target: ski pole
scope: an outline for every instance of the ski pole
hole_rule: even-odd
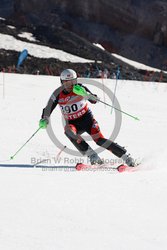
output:
[[[15,152],[15,154],[10,157],[10,160],[14,159],[14,158],[21,150],[35,135],[41,128],[40,126],[32,135],[19,149]]]
[[[117,108],[113,106],[98,99],[97,100],[102,103],[103,103],[112,108],[118,111],[123,113],[123,114],[127,115],[132,118],[136,120],[139,120],[139,118],[132,115]],[[91,94],[90,96],[92,96]]]
[[[139,118],[132,115],[117,108],[107,103],[100,100],[94,96],[90,94],[87,93],[85,89],[86,88],[81,87],[83,86],[78,85],[74,85],[73,90],[74,93],[85,97],[91,97],[91,96],[96,100],[102,103],[107,105],[108,106],[113,108],[118,111],[123,113],[123,114],[127,115],[132,118],[136,120],[139,120]]]

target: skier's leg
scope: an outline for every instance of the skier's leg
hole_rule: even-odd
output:
[[[79,151],[82,155],[86,155],[90,160],[91,164],[95,164],[96,163],[101,164],[103,163],[99,156],[97,154],[86,142],[77,132],[78,132],[76,126],[73,125],[73,124],[69,124],[65,126],[65,134],[70,140],[73,144]]]
[[[88,149],[89,146],[77,132],[77,128],[73,125],[71,124],[69,124],[65,126],[65,134],[70,140],[74,145],[81,153],[81,154],[85,155],[85,153]]]
[[[110,151],[115,155],[120,158],[121,158],[125,161],[127,165],[132,166],[136,165],[135,164],[135,163],[132,157],[131,158],[129,154],[127,154],[127,150],[123,147],[116,143],[111,141],[111,140],[104,138],[104,137],[101,132],[98,124],[96,120],[94,118],[93,124],[91,130],[91,135],[93,139],[96,143],[98,145],[105,148]]]

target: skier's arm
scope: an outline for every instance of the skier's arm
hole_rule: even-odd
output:
[[[49,119],[50,116],[53,110],[54,110],[58,103],[59,91],[60,93],[59,89],[56,89],[51,96],[45,108],[43,109],[42,116],[41,118],[43,119],[47,118],[45,119]]]
[[[54,95],[52,95],[47,104],[47,105],[43,110],[41,118],[44,119],[49,119],[50,116],[52,112],[57,105],[58,101],[57,102],[57,97],[54,101]]]
[[[83,84],[78,84],[85,88],[86,92],[90,94],[90,97],[88,99],[89,102],[93,104],[97,103],[99,99],[97,95],[92,93],[87,87],[82,85]]]
[[[41,118],[39,122],[39,126],[42,128],[46,128],[49,122],[49,118],[52,112],[57,105],[58,103],[59,89],[58,89],[54,91],[49,100],[46,106],[43,110]]]

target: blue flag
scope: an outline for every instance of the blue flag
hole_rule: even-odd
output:
[[[120,72],[121,74],[120,70],[119,66],[118,66],[116,75],[116,79],[120,79]]]
[[[17,70],[23,62],[27,57],[28,56],[28,52],[27,49],[25,49],[20,53],[17,64]]]

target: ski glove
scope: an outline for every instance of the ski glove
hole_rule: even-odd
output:
[[[96,104],[100,99],[101,98],[97,97],[97,95],[93,94],[89,96],[88,99],[92,104]]]
[[[40,119],[39,123],[39,127],[43,129],[46,129],[49,122],[48,119],[44,118],[42,119]]]

